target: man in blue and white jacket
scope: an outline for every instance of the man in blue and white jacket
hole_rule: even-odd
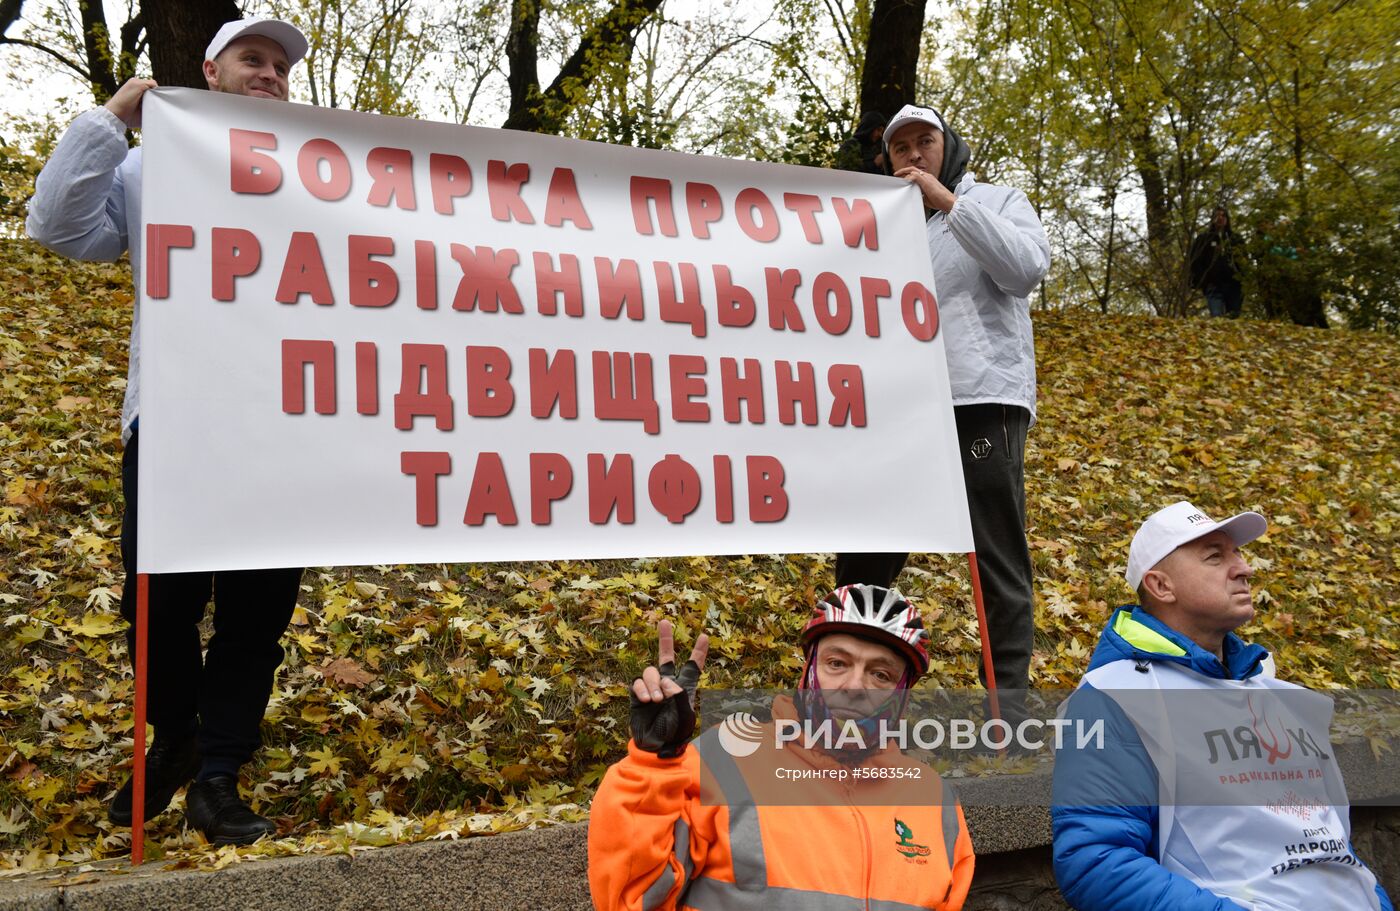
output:
[[[1140,606],[1119,608],[1103,632],[1080,687],[1066,703],[1065,714],[1087,726],[1102,721],[1104,738],[1056,754],[1053,818],[1054,873],[1064,896],[1074,909],[1126,911],[1314,911],[1319,908],[1394,911],[1389,898],[1351,847],[1348,799],[1327,737],[1331,699],[1273,677],[1272,659],[1263,647],[1244,643],[1233,631],[1254,617],[1248,567],[1239,549],[1267,532],[1267,521],[1251,511],[1217,523],[1188,502],[1180,502],[1154,513],[1139,527],[1130,548],[1126,578],[1139,595]]]

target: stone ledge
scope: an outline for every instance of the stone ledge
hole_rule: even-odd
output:
[[[587,887],[587,823],[482,837],[379,848],[350,855],[304,856],[250,860],[213,872],[164,870],[164,862],[153,862],[133,871],[120,860],[103,861],[94,872],[56,871],[0,880],[0,911],[183,911],[213,907],[222,911],[426,911],[449,906],[456,911],[584,911],[592,907]],[[1023,775],[954,779],[978,856],[978,872],[966,911],[1064,908],[1050,871],[1049,767]],[[1353,806],[1354,839],[1359,852],[1394,896],[1400,890],[1400,752],[1385,753],[1378,763],[1366,742],[1350,742],[1337,747]]]
[[[99,873],[0,880],[0,911],[154,911],[216,908],[222,911],[384,911],[397,908],[424,911],[450,906],[456,911],[500,911],[507,908],[582,911],[591,908],[586,875],[586,823],[493,836],[371,849],[354,855],[300,856],[244,862],[213,872],[163,870],[163,863],[150,863],[127,873],[117,860],[105,862]]]

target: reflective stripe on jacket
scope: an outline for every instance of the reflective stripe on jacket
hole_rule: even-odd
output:
[[[765,746],[750,756],[736,759],[722,747],[715,727],[699,738],[677,759],[663,759],[629,745],[629,755],[610,768],[593,802],[589,834],[589,878],[593,900],[599,911],[687,909],[702,911],[903,911],[961,909],[971,883],[974,861],[972,845],[956,795],[932,770],[891,749],[870,756],[860,767],[918,770],[920,778],[779,781],[777,769],[836,770],[843,768],[826,755],[791,745],[772,749],[772,725],[763,727]],[[796,717],[790,700],[780,696],[773,714]]]

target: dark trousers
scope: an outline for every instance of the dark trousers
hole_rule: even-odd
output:
[[[1204,290],[1210,316],[1236,318],[1240,315],[1242,309],[1243,293],[1242,286],[1239,282],[1206,286]]]
[[[178,737],[197,732],[200,755],[205,765],[231,771],[248,761],[261,744],[260,726],[284,652],[280,643],[295,606],[303,570],[287,569],[152,574],[149,578],[148,615],[148,718],[158,737]],[[120,610],[131,626],[126,635],[133,662],[135,657],[137,474],[140,434],[134,431],[122,457],[122,483],[126,506],[122,524],[121,549],[126,576]],[[215,600],[214,629],[205,656],[201,657],[200,624],[211,596]]]
[[[1024,453],[1030,413],[1022,407],[987,404],[954,407],[973,534],[998,690],[1027,690],[1034,629],[1031,563],[1025,533]],[[890,587],[909,555],[895,553],[854,553],[836,555],[836,585],[863,583]],[[985,685],[985,670],[979,662],[979,675]]]

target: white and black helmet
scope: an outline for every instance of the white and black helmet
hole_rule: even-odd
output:
[[[926,643],[928,636],[918,612],[896,589],[861,584],[840,587],[814,606],[814,613],[802,635],[802,644],[806,650],[819,638],[830,633],[844,632],[894,648],[909,661],[916,679],[928,671],[929,663]]]

